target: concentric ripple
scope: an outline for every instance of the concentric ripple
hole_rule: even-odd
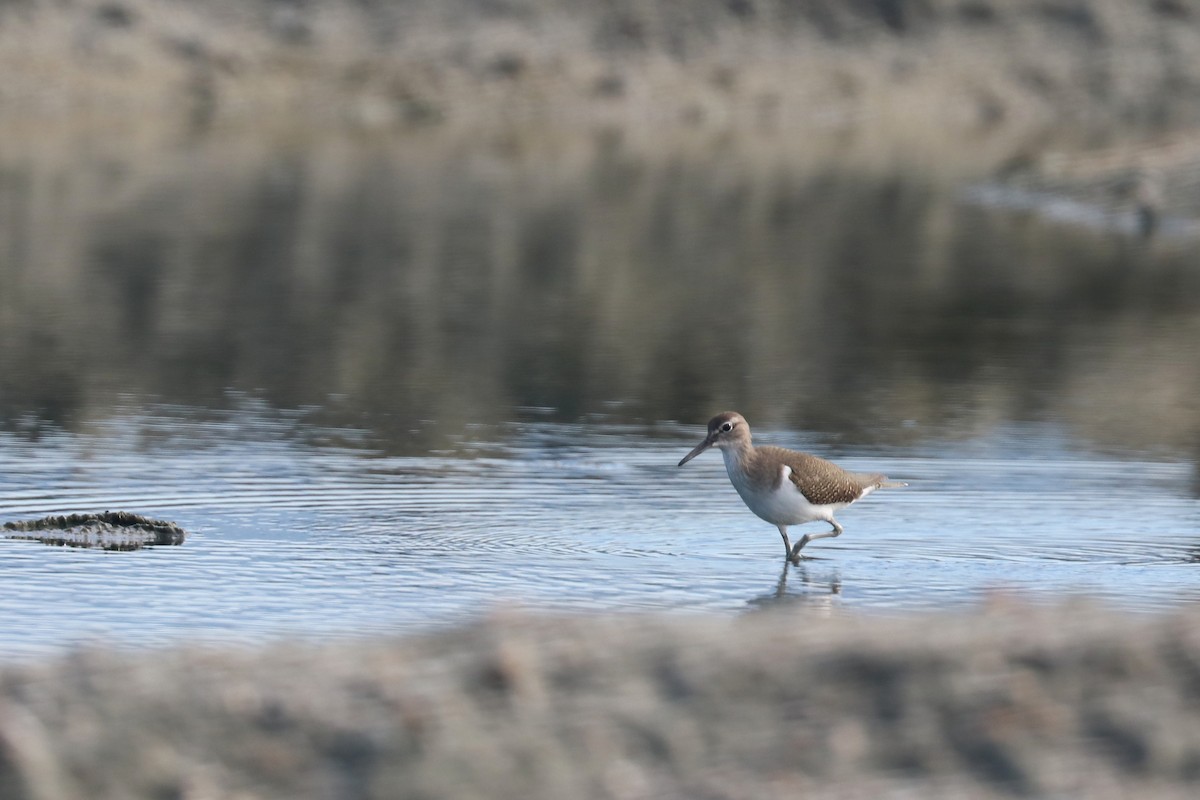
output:
[[[312,446],[269,417],[231,413],[228,420],[193,421],[185,408],[135,412],[85,435],[60,434],[35,441],[0,436],[0,520],[100,510],[125,510],[175,520],[192,534],[184,546],[110,554],[1,539],[0,657],[24,657],[94,640],[141,646],[181,641],[256,642],[279,636],[324,637],[411,630],[472,617],[507,602],[554,609],[748,611],[784,603],[826,612],[840,608],[887,611],[974,603],[985,593],[1004,589],[1043,599],[1081,592],[1130,609],[1160,608],[1195,598],[1200,579],[1200,507],[1191,493],[1190,463],[1072,453],[1049,439],[1015,446],[1010,439],[975,444],[970,452],[828,453],[850,469],[882,470],[911,486],[881,493],[840,514],[847,534],[812,545],[812,561],[784,569],[778,533],[748,512],[728,484],[719,456],[703,457],[678,470],[674,465],[693,443],[697,431],[514,423],[497,440],[427,456],[387,456],[365,448]],[[764,432],[762,440],[819,450],[816,443]]]

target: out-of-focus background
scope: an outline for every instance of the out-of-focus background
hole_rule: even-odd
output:
[[[18,0],[0,5],[0,336],[0,426],[9,431],[77,430],[138,398],[202,408],[228,408],[230,393],[251,395],[271,409],[300,410],[328,425],[358,427],[385,451],[423,453],[472,424],[512,421],[533,406],[557,421],[702,422],[730,406],[756,423],[892,443],[984,434],[1005,422],[1048,421],[1087,445],[1195,453],[1198,429],[1196,213],[1200,146],[1200,35],[1190,2],[785,2],[778,0],[595,3],[566,0],[352,2],[80,0],[64,3]]]
[[[314,680],[338,684],[313,701],[303,679],[271,701],[254,675],[306,658],[214,662],[252,684],[223,699],[233,729],[264,727],[250,763],[189,743],[126,769],[89,735],[149,702],[123,742],[170,724],[173,675],[202,669],[184,653],[136,663],[156,690],[74,719],[87,693],[61,701],[28,687],[91,685],[131,668],[118,654],[0,676],[0,797],[296,795],[296,769],[270,756],[279,733],[309,736],[323,797],[387,797],[420,772],[429,796],[692,797],[792,796],[862,778],[838,797],[868,797],[962,771],[943,791],[1062,796],[1189,795],[1200,757],[1175,714],[1194,683],[1188,624],[1163,622],[1200,595],[1200,2],[1158,0],[0,0],[0,522],[79,512],[128,511],[173,520],[190,532],[184,544],[116,553],[0,537],[0,664],[45,664],[85,643],[127,648],[313,642]],[[844,511],[845,536],[813,544],[803,565],[786,566],[775,530],[742,507],[714,453],[676,469],[715,412],[742,411],[761,442],[795,447],[909,483]],[[412,741],[310,733],[366,723],[340,705],[361,679],[389,698],[393,652],[354,679],[337,653],[349,636],[428,633],[405,680],[451,705],[391,697]],[[454,628],[508,602],[541,611],[667,612],[667,622],[567,620]],[[972,616],[983,599],[1013,596],[1048,613],[1025,645],[1018,612],[999,643]],[[773,672],[815,652],[795,670],[818,683],[836,672],[847,697],[877,696],[869,708],[819,702]],[[1100,613],[1045,609],[1083,595],[1130,616],[1108,652]],[[591,696],[641,697],[644,678],[672,712],[616,712]],[[702,610],[719,619],[721,646],[672,617]],[[950,609],[956,634],[922,640],[921,614]],[[428,676],[449,659],[469,686],[467,701]],[[613,684],[573,685],[612,647]],[[754,720],[784,736],[757,750],[737,731]],[[555,729],[578,703],[596,730]],[[1037,740],[1079,746],[1058,767]],[[506,692],[523,723],[491,715]],[[1114,675],[1151,693],[1110,695]],[[826,754],[782,765],[788,746]],[[458,712],[480,691],[483,722]],[[737,716],[744,700],[780,717]],[[759,611],[789,631],[775,642]],[[417,768],[394,766],[411,743]],[[1082,705],[1070,686],[1095,679]],[[705,672],[704,651],[730,651]]]

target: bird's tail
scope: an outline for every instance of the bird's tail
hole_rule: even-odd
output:
[[[908,486],[907,482],[896,481],[892,481],[885,478],[878,483],[879,488],[899,488]]]

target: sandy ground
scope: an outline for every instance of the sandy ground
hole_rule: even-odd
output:
[[[156,118],[182,119],[199,128],[231,121],[250,126],[334,127],[383,132],[427,128],[442,131],[584,129],[650,137],[674,130],[757,137],[774,146],[798,146],[804,131],[850,130],[878,140],[880,147],[913,146],[990,151],[998,138],[1007,150],[1035,147],[1047,137],[1103,140],[1194,125],[1200,118],[1200,24],[1194,4],[1172,0],[1131,4],[1126,0],[896,0],[848,3],[837,0],[644,0],[598,3],[575,0],[407,0],[400,2],[221,0],[193,3],[176,0],[14,0],[0,4],[0,107],[5,122],[84,124],[115,118],[143,127]]]
[[[11,0],[0,5],[0,145],[17,150],[32,142],[69,140],[83,150],[102,140],[193,141],[211,132],[249,134],[281,145],[320,137],[348,135],[369,141],[428,141],[477,150],[481,141],[505,153],[556,151],[582,140],[660,160],[688,151],[713,161],[788,162],[829,158],[850,166],[897,163],[955,177],[996,176],[1026,191],[1047,192],[1103,208],[1135,206],[1144,228],[1154,229],[1163,214],[1194,219],[1200,110],[1200,10],[1180,0],[1132,3],[1127,0],[882,0],[850,3],[837,0],[628,0],[600,3],[579,0],[205,0]]]
[[[37,665],[0,668],[0,798],[570,798],[1195,797],[1200,782],[1200,613],[1134,617],[1087,606],[1033,609],[1001,599],[978,612],[889,618],[865,617],[800,606],[734,617],[553,617],[503,611],[462,629],[408,638],[271,647],[258,652],[185,649],[135,654],[92,649]]]

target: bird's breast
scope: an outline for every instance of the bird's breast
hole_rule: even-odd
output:
[[[779,474],[755,474],[728,451],[723,451],[728,475],[732,484],[748,508],[760,518],[777,525],[793,525],[820,519],[825,519],[832,514],[833,509],[811,504],[789,478],[790,468],[781,464]]]

